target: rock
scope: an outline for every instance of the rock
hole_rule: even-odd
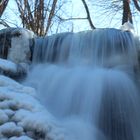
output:
[[[8,51],[11,46],[11,36],[12,38],[11,33],[12,31],[16,29],[14,28],[8,28],[0,30],[0,58],[2,58],[6,59],[8,54]]]
[[[26,76],[28,69],[29,66],[31,62],[32,56],[33,47],[34,43],[34,37],[35,37],[34,33],[26,29],[20,28],[8,28],[6,29],[0,30],[0,74],[2,74],[17,80],[21,80],[22,79]]]
[[[16,63],[28,63],[30,61],[31,57],[30,42],[30,40],[34,38],[34,36],[33,32],[30,31],[26,29],[20,28],[18,28],[14,30],[11,33],[11,48],[9,48],[8,53],[7,59],[12,61]]]
[[[19,62],[21,60],[25,59],[25,53],[27,53],[26,55],[26,59],[31,59],[28,57],[30,57],[29,55],[31,54],[30,50],[32,50],[33,45],[34,41],[33,41],[35,36],[33,32],[26,29],[20,28],[8,28],[0,30],[0,58],[8,59],[7,58],[8,56],[9,60],[13,60],[15,62]],[[12,52],[16,50],[17,50],[19,50],[17,51],[21,53],[20,54],[18,53],[17,55],[17,52]],[[16,56],[13,56],[13,54],[16,54]],[[21,54],[22,53],[24,54]]]
[[[29,66],[27,63],[21,63],[17,64],[9,60],[4,59],[0,58],[0,74],[2,74],[12,78],[16,80],[20,80],[24,78],[26,76]]]

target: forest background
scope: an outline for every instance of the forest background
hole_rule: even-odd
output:
[[[11,27],[23,27],[31,30],[39,36],[49,35],[62,32],[76,32],[86,30],[93,30],[96,28],[119,28],[126,22],[130,22],[134,26],[136,34],[140,34],[140,0],[0,0],[0,28]]]

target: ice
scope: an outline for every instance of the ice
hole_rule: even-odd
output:
[[[133,33],[134,34],[135,33],[134,28],[134,27],[130,22],[126,22],[121,26],[121,30],[125,31],[129,31]]]
[[[13,137],[8,140],[34,140],[26,136],[22,136],[20,137]]]
[[[8,119],[8,116],[4,111],[0,110],[0,124],[2,124],[8,121],[9,117]]]
[[[10,60],[16,63],[24,63],[22,62],[28,63],[30,59],[31,55],[30,48],[30,38],[31,40],[34,36],[33,32],[30,31],[26,29],[16,28],[18,29],[16,29],[12,32],[11,47],[8,52],[8,60]]]
[[[30,61],[30,40],[34,37],[33,33],[25,29],[17,28],[18,29],[13,29],[11,34],[12,36],[11,43],[11,47],[8,52],[7,60],[5,59],[0,58],[0,94],[0,140],[45,140],[49,139],[56,140],[63,140],[64,138],[65,131],[64,129],[57,121],[45,108],[40,102],[38,98],[37,97],[35,89],[30,87],[25,86],[14,80],[10,78],[16,74],[21,73],[22,75],[22,71],[26,73],[29,67]],[[3,76],[6,75],[8,76]]]
[[[41,139],[43,140],[48,139],[59,140],[63,140],[64,136],[64,131],[62,126],[58,125],[57,121],[56,120],[40,103],[36,96],[36,92],[33,88],[24,86],[13,80],[5,76],[0,75],[0,139],[7,139],[7,138],[11,140],[23,140]]]
[[[0,126],[0,135],[1,135],[5,136],[10,137],[14,135],[15,136],[20,136],[23,132],[23,128],[19,126],[15,125],[17,124],[13,122],[8,122]]]
[[[10,61],[0,58],[0,69],[5,70],[3,71],[8,71],[17,72],[17,65],[14,63]]]

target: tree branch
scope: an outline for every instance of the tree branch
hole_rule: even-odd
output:
[[[7,4],[8,4],[9,0],[2,0],[4,1],[0,1],[0,17],[1,17],[3,13],[6,8]]]
[[[6,27],[10,27],[4,20],[0,19],[0,24]]]
[[[50,12],[48,19],[47,25],[45,33],[45,36],[47,34],[52,21],[52,19],[54,15],[56,7],[57,1],[58,0],[53,0],[53,2]]]
[[[82,2],[85,8],[87,14],[87,18],[91,28],[94,29],[95,29],[95,27],[92,22],[89,10],[86,2],[84,1],[86,0],[82,0]]]
[[[64,22],[64,21],[77,20],[87,20],[87,18],[86,18],[82,17],[84,18],[80,17],[73,17],[65,19],[58,16],[56,16],[60,21]]]
[[[134,4],[136,9],[140,12],[140,7],[138,3],[138,0],[133,0]]]

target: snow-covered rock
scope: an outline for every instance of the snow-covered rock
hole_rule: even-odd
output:
[[[22,79],[23,76],[24,78],[29,68],[29,65],[27,63],[23,63],[17,64],[9,60],[4,59],[0,58],[0,74],[2,74],[10,77],[17,80],[20,79]]]
[[[33,46],[34,38],[36,37],[34,33],[32,31],[22,28],[8,28],[0,30],[0,58],[2,58],[7,59],[7,58],[15,63],[21,63],[29,62],[31,58],[31,51]]]
[[[1,30],[0,31],[0,73],[15,79],[19,79],[24,78],[28,70],[29,66],[30,62],[31,64],[32,51],[34,42],[34,38],[35,36],[33,32],[23,28],[9,28]]]
[[[55,119],[40,103],[36,97],[36,93],[34,89],[29,87],[26,87],[7,77],[0,75],[0,139],[2,140],[6,139],[11,140],[57,140],[63,140],[64,136],[62,132],[62,128],[58,125],[56,120]]]
[[[0,68],[1,70],[8,71],[17,72],[17,65],[14,63],[10,61],[3,59],[0,58]]]
[[[12,34],[11,44],[11,48],[9,48],[7,59],[8,57],[8,60],[10,60],[16,63],[21,63],[25,62],[25,63],[29,62],[31,56],[30,47],[30,39],[34,38],[34,36],[33,32],[29,31],[29,30],[21,28],[19,28],[15,29],[14,32],[13,30],[11,34]]]

